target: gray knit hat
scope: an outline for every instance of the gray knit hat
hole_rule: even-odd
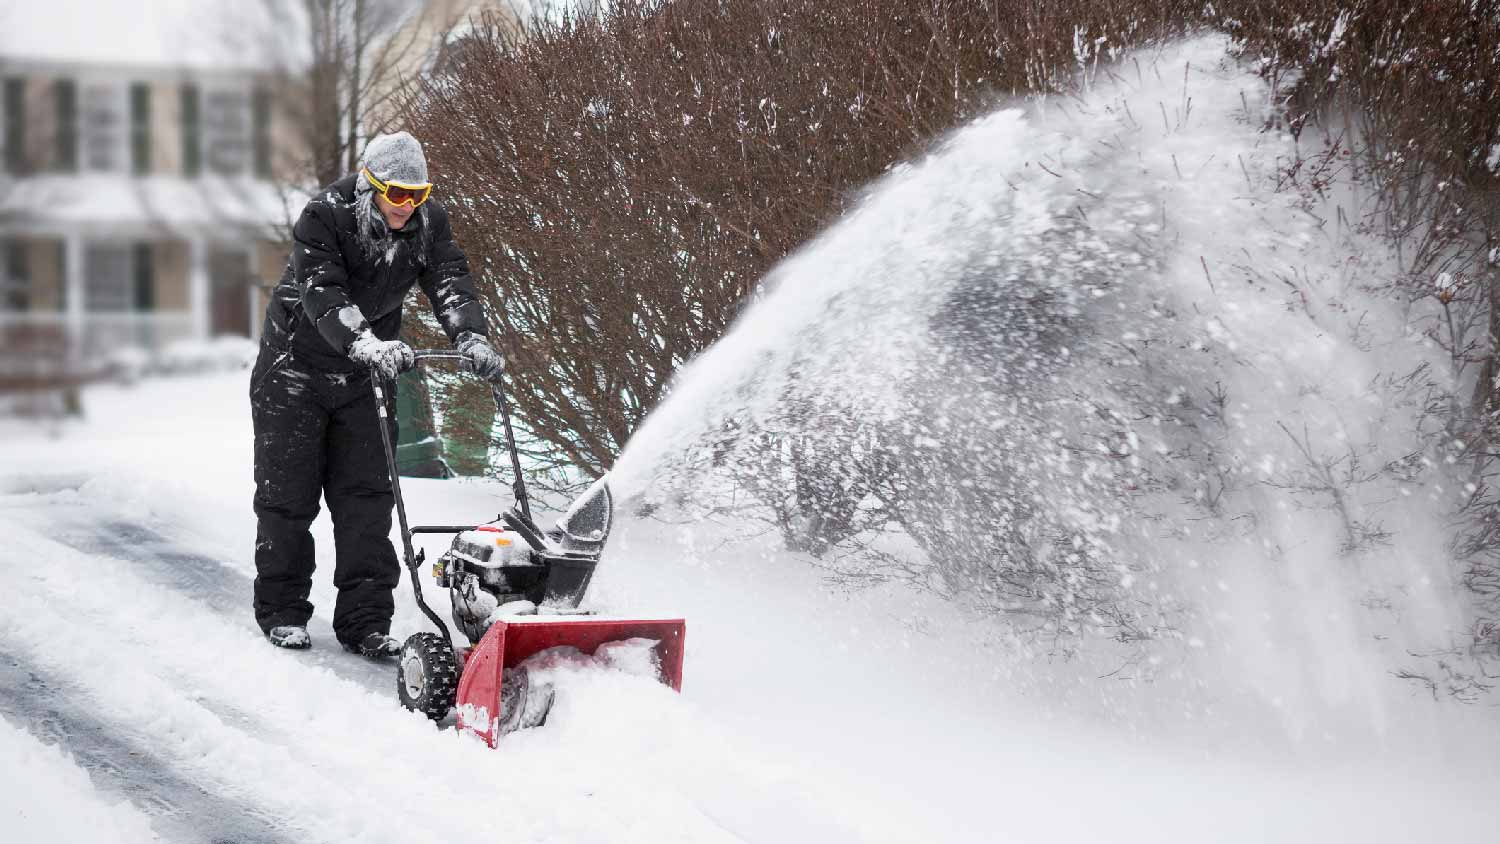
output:
[[[382,182],[391,181],[413,185],[424,184],[429,181],[426,159],[420,142],[406,131],[379,135],[369,141],[362,156],[361,165]],[[367,187],[361,178],[362,187]]]

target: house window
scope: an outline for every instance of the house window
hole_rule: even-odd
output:
[[[5,165],[7,172],[18,175],[25,171],[25,141],[26,135],[25,92],[25,79],[12,77],[4,79],[4,127]]]
[[[196,85],[186,83],[181,90],[181,124],[183,144],[182,156],[184,176],[196,177],[202,173],[202,124],[200,112],[200,92]]]
[[[134,310],[139,311],[151,311],[156,309],[155,292],[155,269],[152,244],[143,242],[135,245],[134,252],[133,278],[134,284]]]
[[[126,244],[97,243],[86,245],[84,250],[85,306],[89,312],[126,312],[131,309],[134,297],[134,274],[132,266],[132,248]]]
[[[263,89],[256,89],[252,96],[252,108],[253,156],[254,176],[268,180],[271,176],[271,100],[269,92]]]
[[[132,171],[139,176],[150,172],[151,152],[151,90],[147,84],[137,83],[130,86],[130,132]]]
[[[57,123],[54,166],[56,170],[67,172],[76,172],[79,166],[78,153],[79,140],[78,127],[78,99],[76,83],[68,78],[55,81],[54,91],[55,111]]]
[[[206,168],[217,175],[236,176],[243,174],[249,166],[251,133],[249,124],[251,105],[248,91],[225,88],[207,91],[203,98],[203,121],[202,132],[204,149],[203,156]]]
[[[81,88],[81,120],[78,127],[84,169],[91,172],[120,172],[124,169],[123,162],[127,124],[125,89],[123,85],[113,82],[90,82]]]
[[[87,243],[84,250],[85,289],[85,306],[89,312],[149,312],[157,309],[155,248],[151,242],[124,243]]]

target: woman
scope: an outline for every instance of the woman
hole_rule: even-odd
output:
[[[270,643],[297,650],[311,645],[306,626],[314,610],[309,598],[315,563],[310,525],[318,512],[320,495],[326,499],[334,525],[336,602],[332,628],[345,649],[376,658],[399,654],[400,643],[388,634],[401,567],[389,538],[393,500],[378,425],[388,419],[395,440],[394,408],[378,414],[368,378],[392,379],[415,362],[411,348],[399,340],[403,301],[413,284],[420,284],[446,334],[479,375],[494,380],[503,372],[504,358],[488,343],[482,306],[471,280],[466,256],[453,241],[446,210],[433,198],[422,146],[403,131],[369,141],[359,171],[323,188],[307,204],[295,226],[291,259],[267,307],[259,356],[251,378],[257,516],[255,617]]]

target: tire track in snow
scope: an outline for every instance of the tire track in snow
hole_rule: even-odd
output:
[[[16,542],[11,559],[0,554],[0,589],[12,597],[0,607],[0,659],[11,669],[0,680],[10,694],[0,696],[0,715],[23,726],[42,722],[53,739],[81,736],[84,740],[61,742],[82,768],[115,771],[119,782],[138,783],[141,794],[170,796],[142,801],[164,812],[185,804],[184,812],[254,813],[277,835],[230,825],[225,835],[190,835],[180,840],[233,842],[422,840],[409,819],[397,805],[371,806],[370,793],[388,788],[382,761],[405,758],[413,748],[440,761],[445,754],[430,743],[431,726],[387,702],[331,673],[308,672],[295,653],[276,650],[189,594],[161,589],[136,566],[92,555],[54,540],[40,520],[5,519]],[[357,763],[343,757],[367,738],[364,725],[381,720],[401,735],[397,752],[367,754]],[[149,785],[167,776],[239,798],[215,806],[185,791],[182,805],[172,798],[179,790]],[[441,784],[431,784],[428,804],[437,805]],[[466,834],[475,832],[466,819],[457,823]]]
[[[108,501],[100,501],[83,490],[89,477],[79,473],[0,475],[0,518],[24,518],[25,526],[61,544],[92,556],[133,563],[143,580],[189,596],[216,612],[252,629],[253,578],[223,560],[194,550],[186,541],[172,538],[173,525],[150,527],[110,509]],[[309,651],[287,653],[300,664],[321,667],[341,678],[394,698],[395,670],[391,664],[360,659],[345,652],[337,642],[329,620],[317,614],[307,624],[314,643]],[[406,587],[404,573],[400,590]]]
[[[149,582],[191,597],[216,613],[253,627],[252,610],[253,581],[249,576],[218,559],[199,553],[145,525],[110,516],[93,523],[65,517],[66,511],[59,508],[39,508],[34,529],[57,542],[94,557],[132,563],[138,575]],[[368,661],[344,652],[336,640],[330,623],[321,616],[314,616],[307,627],[315,642],[312,650],[286,654],[300,663],[325,668],[341,678],[394,697],[395,670],[392,664]]]
[[[187,812],[158,778],[184,779],[281,821],[280,835],[298,840],[400,842],[423,840],[481,840],[498,832],[493,816],[451,811],[452,805],[485,805],[502,788],[521,810],[506,817],[502,835],[512,840],[681,841],[785,840],[733,830],[759,815],[798,807],[798,817],[819,814],[808,798],[781,785],[770,760],[733,762],[727,775],[717,752],[706,758],[699,743],[718,734],[682,723],[658,737],[670,699],[624,699],[599,687],[577,696],[575,721],[560,717],[551,732],[524,736],[500,753],[438,733],[423,719],[403,712],[391,698],[386,666],[376,666],[380,698],[331,672],[306,671],[305,653],[277,652],[259,638],[246,611],[251,582],[235,555],[214,560],[212,545],[197,545],[187,526],[136,516],[100,496],[0,500],[0,529],[9,529],[13,542],[0,567],[0,589],[12,597],[0,607],[0,655],[19,655],[18,670],[36,674],[55,700],[39,713],[0,699],[0,716],[45,723],[84,768],[114,771],[141,795],[168,794],[157,810]],[[183,840],[255,841],[251,834],[205,838],[183,823]],[[218,809],[195,807],[234,818],[240,807],[223,800]],[[253,723],[224,715],[225,707],[247,710]],[[742,785],[751,787],[752,809],[742,809]],[[401,783],[402,800],[384,799],[393,783]],[[337,659],[362,669],[369,665],[340,652]],[[434,771],[461,770],[463,777],[433,778]],[[723,741],[725,759],[738,759],[732,741]],[[1,673],[7,688],[22,686]]]
[[[147,745],[119,731],[90,711],[86,695],[66,681],[0,648],[0,715],[47,744],[60,745],[88,774],[98,789],[125,798],[152,819],[153,829],[167,841],[219,844],[278,844],[300,840],[268,815],[244,803],[215,794],[152,752]]]
[[[137,564],[139,575],[152,583],[190,595],[219,614],[249,617],[251,610],[251,579],[218,560],[186,550],[156,531],[136,523],[110,518],[99,522],[89,523],[56,520],[41,530],[58,542],[95,557],[105,557]]]

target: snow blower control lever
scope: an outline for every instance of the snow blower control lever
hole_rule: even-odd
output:
[[[685,623],[682,619],[600,618],[579,606],[607,542],[614,513],[607,475],[594,482],[564,513],[553,529],[544,530],[533,520],[504,387],[497,379],[490,386],[503,426],[514,477],[515,505],[487,524],[410,526],[389,426],[379,425],[408,570],[417,604],[441,634],[419,631],[405,640],[398,662],[397,693],[402,705],[441,723],[455,709],[457,730],[480,738],[493,747],[508,731],[543,724],[552,702],[552,687],[544,680],[532,684],[530,667],[548,659],[573,658],[615,665],[627,653],[647,650],[658,680],[680,691],[684,651]],[[454,534],[451,546],[432,564],[432,577],[449,592],[453,621],[471,645],[457,650],[447,623],[425,602],[418,572],[426,552],[414,550],[414,534]],[[374,373],[370,379],[378,413],[383,421],[391,413],[386,400],[393,387]],[[454,351],[417,350],[413,362],[450,361],[464,366],[467,358]]]

